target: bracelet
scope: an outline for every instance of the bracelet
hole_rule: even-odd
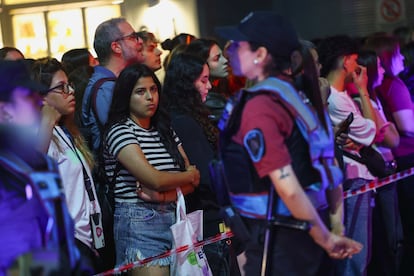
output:
[[[141,184],[137,182],[136,191],[136,193],[141,193],[142,191],[142,185]]]

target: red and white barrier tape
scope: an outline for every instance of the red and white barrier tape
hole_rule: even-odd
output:
[[[223,240],[233,237],[235,235],[230,231],[222,233],[191,245],[187,245],[172,249],[158,255],[140,260],[118,267],[95,275],[96,276],[103,276],[117,274],[134,268],[148,263],[154,260],[168,257],[169,256],[183,252],[189,249],[192,249],[210,244]]]
[[[117,274],[134,268],[148,263],[154,260],[169,257],[169,256],[183,252],[189,249],[192,249],[210,244],[233,237],[235,235],[230,231],[222,233],[191,245],[187,245],[172,249],[158,255],[141,260],[136,261],[101,273],[94,275],[97,276],[103,276]],[[396,173],[381,179],[375,179],[361,187],[357,189],[345,191],[343,194],[344,199],[371,191],[394,182],[401,179],[414,175],[414,167],[409,169]]]
[[[361,187],[357,189],[352,190],[348,190],[343,193],[344,199],[347,198],[371,191],[401,179],[414,175],[414,167],[409,169],[408,169],[391,175],[381,179],[375,179]]]

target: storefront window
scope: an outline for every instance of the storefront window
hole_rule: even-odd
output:
[[[37,13],[33,14],[15,15],[12,17],[13,31],[14,39],[16,47],[21,50],[26,57],[37,58],[44,57],[48,55],[48,48],[45,28],[45,24],[44,17],[43,13]]]
[[[88,43],[91,53],[95,54],[93,47],[93,42],[96,28],[102,22],[111,18],[119,17],[121,16],[120,5],[113,5],[111,6],[93,7],[85,9],[86,27]]]
[[[13,5],[20,4],[35,3],[51,1],[58,1],[56,0],[2,0],[0,3],[2,3],[6,5]]]
[[[12,16],[13,36],[16,47],[21,50],[26,57],[35,58],[50,56],[60,59],[64,52],[74,48],[82,48],[87,47],[95,55],[93,48],[93,43],[95,30],[98,25],[105,20],[115,17],[121,16],[120,5],[106,5],[108,6],[76,8],[58,10],[54,10],[47,12],[16,14]],[[85,16],[81,15],[84,10]]]
[[[76,48],[80,48],[85,47],[84,29],[83,27],[82,14],[80,9],[71,10],[57,11],[49,12],[47,17],[48,19],[48,30],[50,41],[50,50],[51,56],[56,58],[60,60],[63,53],[71,49]]]

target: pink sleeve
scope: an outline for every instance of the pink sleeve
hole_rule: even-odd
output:
[[[388,90],[383,94],[384,100],[384,104],[388,105],[389,112],[394,113],[394,112],[406,109],[412,109],[413,105],[411,99],[410,94],[406,86],[402,81],[402,80],[398,78],[394,78],[391,83]]]

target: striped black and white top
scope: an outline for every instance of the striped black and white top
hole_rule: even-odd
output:
[[[104,151],[105,169],[108,179],[112,181],[117,161],[116,158],[123,147],[132,144],[136,144],[140,147],[149,163],[157,170],[162,171],[176,172],[180,171],[178,165],[175,165],[171,156],[167,151],[164,145],[160,140],[160,136],[157,130],[153,128],[145,129],[139,126],[131,119],[127,119],[127,121],[123,123],[114,124],[109,131],[104,144]],[[127,202],[131,203],[142,202],[138,197],[136,193],[137,179],[132,175],[122,166],[121,166],[116,178],[115,185],[115,202]],[[181,143],[174,131],[174,139],[178,147]]]

